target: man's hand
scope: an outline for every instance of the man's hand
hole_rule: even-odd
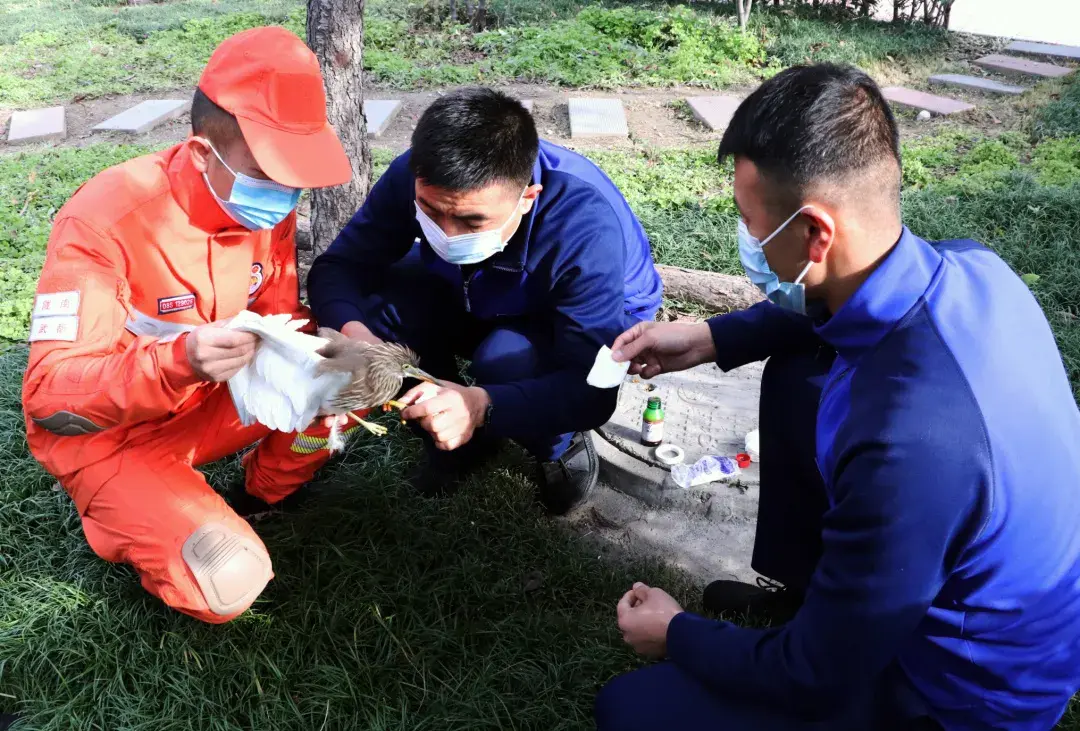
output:
[[[445,381],[442,386],[424,382],[409,391],[399,400],[409,406],[402,413],[402,418],[408,420],[417,419],[422,427],[433,436],[437,448],[448,451],[456,449],[469,441],[476,429],[483,425],[485,414],[490,398],[484,389],[477,387],[467,387]]]
[[[251,361],[255,352],[258,336],[252,333],[226,329],[221,321],[197,327],[186,335],[186,355],[193,369],[200,379],[209,382],[225,382]]]
[[[617,362],[631,361],[629,374],[650,378],[665,373],[684,370],[716,360],[716,350],[707,322],[694,324],[643,322],[626,331],[616,339],[612,348],[612,357]]]
[[[661,659],[666,656],[666,639],[669,624],[674,617],[685,610],[669,595],[661,589],[651,588],[639,582],[623,596],[617,607],[618,623],[624,639],[637,653],[653,659]]]
[[[372,344],[378,344],[384,342],[372,333],[368,327],[363,323],[358,321],[349,321],[342,326],[340,332],[348,338]]]

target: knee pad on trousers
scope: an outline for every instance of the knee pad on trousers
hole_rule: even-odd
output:
[[[182,557],[194,576],[197,584],[211,612],[223,616],[238,614],[248,608],[260,594],[270,580],[272,573],[270,558],[264,549],[249,538],[222,524],[208,523],[198,528],[185,542],[182,548]]]

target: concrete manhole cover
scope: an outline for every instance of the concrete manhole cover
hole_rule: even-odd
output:
[[[611,420],[598,431],[597,447],[601,460],[601,479],[610,486],[654,505],[675,502],[701,502],[704,493],[720,494],[725,492],[744,495],[756,503],[758,472],[756,463],[743,471],[737,482],[712,484],[684,490],[675,485],[665,467],[653,456],[653,449],[640,443],[641,418],[649,396],[660,396],[665,412],[664,442],[682,447],[686,453],[684,463],[690,464],[706,454],[732,456],[744,450],[745,435],[758,426],[758,403],[762,364],[753,364],[725,373],[711,363],[685,372],[664,375],[647,382],[628,378],[620,388],[617,410]]]

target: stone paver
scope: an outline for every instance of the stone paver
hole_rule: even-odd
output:
[[[93,129],[97,131],[116,131],[137,134],[148,132],[162,123],[180,116],[188,109],[189,101],[185,100],[147,100],[97,125]]]
[[[64,107],[59,106],[40,109],[14,112],[11,117],[8,135],[8,143],[19,144],[60,140],[66,138],[66,120]]]
[[[718,131],[726,128],[732,117],[742,100],[736,97],[724,96],[708,96],[706,97],[688,97],[686,100],[697,120],[713,131]]]
[[[1015,41],[1004,50],[1010,53],[1018,53],[1056,57],[1065,59],[1080,60],[1080,47],[1070,46],[1024,41]]]
[[[701,493],[742,494],[758,485],[758,469],[754,464],[740,475],[740,487],[733,487],[732,483],[719,482],[682,490],[671,480],[668,469],[656,459],[651,448],[640,444],[641,417],[649,396],[660,396],[665,410],[664,442],[682,447],[685,452],[684,464],[691,464],[704,455],[732,456],[744,450],[746,434],[757,428],[761,365],[756,363],[724,374],[713,363],[684,372],[667,374],[647,382],[628,378],[620,388],[616,412],[608,423],[599,429],[595,441],[601,460],[601,479],[612,487],[653,505],[700,502]]]
[[[387,129],[402,107],[402,102],[398,100],[364,100],[363,105],[367,125],[368,137],[379,138]]]
[[[915,90],[902,87],[887,87],[881,90],[886,99],[897,105],[914,109],[925,110],[937,115],[949,115],[969,111],[976,107],[972,104]]]
[[[1048,63],[1038,62],[1020,58],[996,54],[992,54],[976,60],[972,63],[985,69],[997,72],[1023,75],[1041,78],[1062,78],[1072,73],[1073,69]]]
[[[1019,95],[1029,91],[1027,87],[1005,84],[992,79],[958,74],[941,74],[929,77],[929,82],[933,85],[938,85],[956,87],[971,90],[997,94],[1012,95]]]
[[[622,102],[616,99],[571,98],[568,105],[571,131],[571,138],[599,137],[606,136],[627,137],[629,132]]]

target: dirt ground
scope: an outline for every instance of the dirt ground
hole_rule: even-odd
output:
[[[541,136],[563,146],[589,149],[676,148],[716,145],[722,133],[711,131],[695,120],[685,102],[686,97],[722,93],[690,87],[585,91],[530,84],[513,84],[497,87],[518,98],[534,101],[534,113]],[[136,142],[154,145],[164,145],[182,140],[188,133],[190,121],[187,113],[143,135],[93,131],[93,126],[146,99],[189,99],[191,89],[179,89],[148,94],[122,95],[67,103],[68,138],[50,146],[79,147],[99,142]],[[908,138],[934,133],[943,128],[974,128],[991,135],[1017,127],[1026,110],[1046,97],[1037,90],[1018,98],[992,96],[953,89],[933,88],[910,78],[905,81],[911,86],[974,103],[977,109],[965,114],[919,122],[916,110],[898,112],[902,136]],[[631,135],[627,138],[592,138],[577,141],[570,138],[568,99],[583,96],[619,99],[623,102]],[[374,86],[365,91],[368,99],[401,99],[403,106],[382,136],[372,139],[372,146],[398,152],[407,149],[412,131],[424,110],[446,89],[407,92]],[[925,71],[981,74],[966,59],[958,58],[939,68]],[[0,141],[0,155],[34,147],[23,145],[11,145]],[[724,90],[724,94],[744,98],[751,87]],[[0,128],[6,130],[12,110],[0,110]],[[906,82],[892,74],[879,79],[883,85]]]

